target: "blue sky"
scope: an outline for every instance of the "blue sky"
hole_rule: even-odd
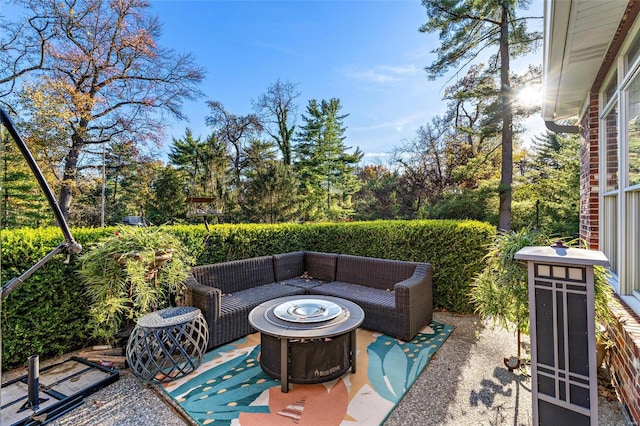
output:
[[[417,129],[435,115],[443,112],[445,106],[441,99],[447,78],[429,82],[424,68],[436,58],[431,52],[438,43],[437,35],[420,33],[417,29],[427,21],[426,10],[419,0],[339,1],[199,1],[151,0],[152,10],[163,24],[163,34],[159,44],[178,50],[191,52],[208,73],[202,87],[206,98],[185,104],[185,111],[191,122],[174,122],[167,132],[166,150],[174,137],[180,138],[188,125],[196,136],[206,137],[210,132],[204,123],[208,111],[206,100],[220,101],[228,111],[241,115],[252,112],[252,102],[278,79],[299,84],[299,112],[304,113],[309,100],[339,98],[347,117],[346,145],[363,149],[366,163],[384,161],[384,155],[407,139],[413,138]],[[537,134],[542,130],[542,119],[534,116],[529,127]],[[541,57],[539,53],[516,64],[521,67],[530,62],[541,63]],[[541,1],[536,0],[532,9],[541,17]]]
[[[445,104],[442,100],[443,89],[456,80],[447,76],[435,81],[428,80],[424,68],[436,58],[431,52],[439,43],[437,35],[420,33],[417,29],[427,21],[426,10],[419,0],[340,0],[320,1],[298,0],[278,1],[150,0],[150,13],[157,15],[163,26],[163,34],[159,41],[159,46],[194,54],[197,63],[208,71],[201,87],[205,97],[185,104],[184,111],[190,122],[169,121],[162,159],[166,161],[166,155],[173,138],[182,138],[187,127],[191,128],[195,136],[204,138],[211,132],[204,123],[209,111],[205,101],[219,101],[233,114],[244,115],[253,112],[252,102],[278,79],[297,83],[300,96],[297,100],[299,113],[304,113],[310,99],[340,98],[343,113],[349,114],[345,121],[347,127],[345,145],[359,148],[365,153],[364,163],[384,162],[387,153],[415,135],[420,126],[429,122],[433,116],[444,112]],[[528,63],[540,64],[542,56],[540,51],[531,57],[519,60],[512,67],[516,71],[525,69]],[[529,120],[530,131],[525,140],[543,131],[543,120],[537,115]],[[526,16],[542,16],[542,0],[533,0],[533,6]]]

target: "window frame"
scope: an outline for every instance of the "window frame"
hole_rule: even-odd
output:
[[[640,184],[629,185],[629,130],[630,90],[632,83],[640,84],[640,53],[632,64],[628,63],[628,53],[636,41],[640,40],[640,19],[630,31],[619,56],[609,71],[599,93],[598,177],[599,181],[599,246],[611,260],[612,284],[615,291],[640,315],[640,262],[636,262],[640,257]],[[607,116],[617,108],[617,164],[618,180],[617,189],[607,191]],[[615,81],[617,85],[612,95],[611,88]]]

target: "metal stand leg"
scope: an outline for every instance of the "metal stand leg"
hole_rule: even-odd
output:
[[[280,348],[281,360],[280,376],[281,384],[281,390],[283,393],[287,393],[289,389],[288,365],[289,351],[289,340],[286,338],[281,338],[281,350]]]
[[[36,412],[39,408],[39,404],[48,400],[48,398],[39,398],[39,355],[28,357],[28,396],[27,400],[17,412],[21,412],[30,409]]]
[[[357,354],[356,335],[356,331],[355,329],[350,332],[350,357],[351,369],[351,373],[354,374],[356,373],[356,364]]]

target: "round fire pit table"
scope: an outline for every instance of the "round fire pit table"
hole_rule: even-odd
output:
[[[263,370],[272,377],[281,380],[281,391],[286,393],[289,389],[289,383],[318,383],[332,380],[341,376],[350,368],[352,373],[356,373],[356,330],[364,321],[364,312],[361,307],[350,301],[334,297],[310,295],[312,296],[292,296],[274,299],[263,303],[252,310],[249,315],[249,323],[261,334],[261,348],[260,363]]]
[[[207,324],[199,309],[194,307],[172,307],[147,314],[141,317],[129,338],[126,350],[126,359],[133,372],[144,381],[159,383],[170,381],[194,371],[199,365],[207,347],[209,336]]]

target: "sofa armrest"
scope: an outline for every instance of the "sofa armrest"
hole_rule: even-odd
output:
[[[220,315],[221,293],[220,289],[201,284],[190,274],[185,281],[186,289],[184,300],[184,304],[187,306],[193,306],[200,309],[205,319],[210,326],[218,319]]]
[[[401,313],[407,317],[410,328],[410,333],[416,334],[420,325],[432,321],[433,312],[432,266],[428,263],[418,263],[413,275],[409,278],[395,284],[394,289],[396,301],[396,307]]]
[[[399,282],[394,285],[394,291],[396,295],[396,303],[400,297],[403,306],[408,307],[412,304],[422,304],[427,303],[432,305],[432,268],[431,264],[425,263],[418,263],[412,276],[405,280]]]

